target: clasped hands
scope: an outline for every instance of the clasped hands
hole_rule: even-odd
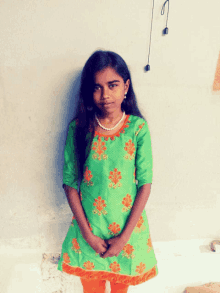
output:
[[[109,257],[118,256],[129,239],[125,237],[121,234],[110,239],[106,239],[104,240],[101,238],[93,234],[87,242],[100,256],[100,257],[105,258]]]

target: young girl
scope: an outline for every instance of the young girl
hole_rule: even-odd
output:
[[[82,72],[80,92],[80,102],[76,119],[70,123],[64,154],[63,185],[69,204],[74,216],[63,244],[61,256],[58,266],[58,270],[80,277],[84,293],[104,293],[106,280],[110,281],[111,293],[126,293],[130,285],[138,285],[152,278],[158,274],[157,263],[151,241],[147,217],[144,208],[150,194],[152,179],[152,157],[150,133],[146,122],[139,111],[132,85],[130,73],[125,62],[118,54],[108,51],[96,51],[87,61]]]

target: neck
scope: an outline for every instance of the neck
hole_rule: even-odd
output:
[[[97,113],[98,120],[99,119],[100,119],[107,123],[108,124],[110,124],[116,121],[116,120],[120,120],[123,114],[122,110],[118,110],[120,111],[116,111],[112,113]]]

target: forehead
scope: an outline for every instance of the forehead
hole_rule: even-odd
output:
[[[108,67],[104,69],[103,70],[96,73],[95,76],[95,83],[105,83],[115,80],[119,80],[120,82],[124,80],[123,79],[113,68],[109,67]]]

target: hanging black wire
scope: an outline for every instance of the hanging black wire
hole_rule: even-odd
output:
[[[169,9],[169,0],[166,0],[163,5],[161,11],[161,15],[164,15],[165,11],[165,7],[167,3],[168,8],[167,11],[166,26],[163,30],[162,32],[164,36],[165,35],[168,34],[168,29],[167,25],[168,21]]]
[[[148,59],[148,63],[145,67],[145,71],[149,71],[150,70],[149,59],[150,55],[151,41],[152,30],[153,18],[154,4],[154,0],[153,0],[152,11],[151,25],[150,36],[149,48]]]
[[[154,4],[154,0],[153,0],[152,11],[151,25],[150,34],[149,48],[148,57],[148,63],[145,67],[145,71],[150,71],[150,67],[149,62],[150,56],[151,42],[152,30],[153,18]],[[161,15],[164,15],[165,11],[166,3],[168,7],[167,11],[166,26],[163,30],[162,32],[164,36],[165,35],[168,34],[168,27],[167,27],[169,11],[169,0],[166,0],[163,5],[161,11]]]

